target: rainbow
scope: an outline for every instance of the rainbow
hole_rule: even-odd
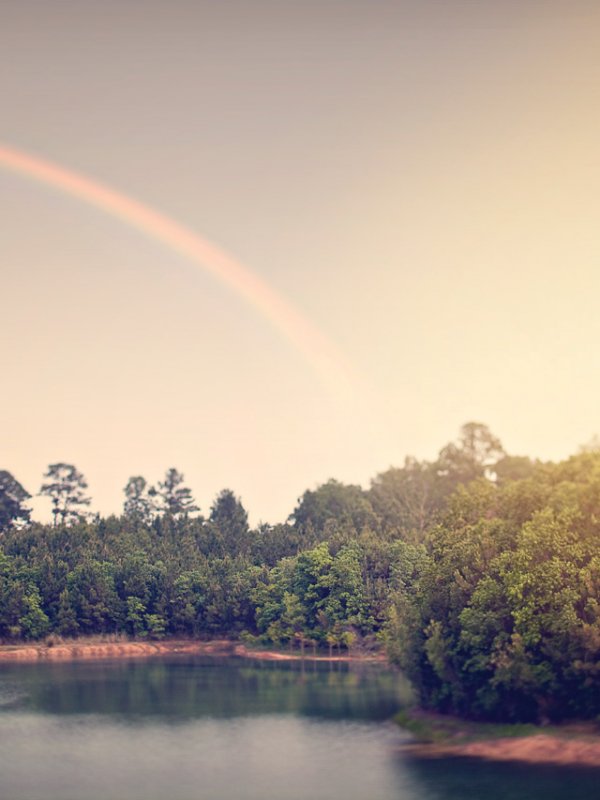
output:
[[[252,306],[282,334],[302,355],[329,387],[349,387],[351,372],[342,355],[324,333],[287,300],[252,270],[217,246],[169,217],[116,190],[86,176],[36,156],[0,143],[0,166],[15,173],[51,187],[86,203],[138,230],[189,260],[240,296]]]

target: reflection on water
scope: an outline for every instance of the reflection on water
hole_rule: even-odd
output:
[[[282,664],[183,657],[153,660],[63,664],[15,665],[0,668],[0,796],[1,800],[204,800],[335,800],[540,800],[591,800],[599,773],[453,760],[425,761],[407,757],[400,748],[406,734],[387,721],[410,697],[409,687],[399,674],[376,667],[355,668]]]
[[[3,692],[15,699],[19,696],[21,706],[30,710],[55,714],[99,714],[137,717],[149,715],[172,719],[208,716],[222,718],[266,714],[295,714],[340,719],[387,719],[411,698],[409,686],[401,675],[368,664],[351,669],[341,664],[330,670],[329,665],[292,662],[253,662],[237,659],[212,659],[182,656],[140,661],[89,662],[22,665],[0,670],[0,698]]]
[[[416,784],[422,784],[426,792],[418,797],[434,798],[441,800],[594,800],[600,796],[600,771],[592,769],[569,768],[544,765],[536,766],[518,763],[497,763],[468,758],[458,759],[412,759],[399,761],[396,766],[401,774],[408,770]]]

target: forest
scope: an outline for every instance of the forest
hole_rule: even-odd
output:
[[[476,719],[541,722],[600,716],[600,450],[591,444],[560,464],[508,454],[486,425],[471,422],[429,462],[412,458],[375,476],[368,489],[331,480],[303,494],[285,523],[251,528],[241,500],[228,488],[219,493],[206,516],[201,513],[182,474],[172,467],[155,487],[138,475],[127,482],[121,516],[90,514],[87,481],[73,464],[50,464],[38,493],[51,500],[53,523],[33,522],[27,503],[31,495],[8,470],[0,470],[0,639],[5,643],[111,633],[135,638],[230,637],[298,650],[384,650],[412,681],[423,707]]]

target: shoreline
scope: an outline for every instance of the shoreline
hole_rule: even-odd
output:
[[[473,758],[484,761],[575,767],[588,767],[600,768],[600,737],[565,738],[555,735],[539,733],[522,737],[502,738],[459,744],[409,743],[402,747],[403,752],[420,759]]]
[[[511,726],[496,726],[476,723],[416,710],[400,714],[397,724],[414,737],[401,746],[400,751],[408,756],[423,759],[464,758],[502,762],[578,767],[600,768],[600,731],[591,723],[568,724],[551,728],[525,726],[527,732],[506,735]],[[140,659],[179,654],[219,657],[234,657],[250,660],[280,662],[373,663],[386,664],[387,660],[382,653],[368,654],[322,655],[304,654],[265,649],[253,649],[242,642],[224,639],[213,640],[113,641],[83,639],[54,644],[36,643],[0,645],[0,664],[33,663],[58,663],[62,662]]]
[[[527,725],[496,725],[488,723],[476,723],[414,709],[410,712],[401,713],[397,719],[399,725],[414,737],[401,746],[401,751],[407,755],[422,759],[466,758],[499,762],[576,767],[587,767],[600,768],[600,729],[592,722],[574,722],[551,726]]]
[[[290,653],[265,649],[253,649],[241,642],[223,639],[206,641],[192,640],[141,641],[137,640],[114,642],[81,639],[57,644],[33,643],[10,645],[0,645],[0,663],[30,663],[56,661],[80,661],[110,659],[146,658],[156,656],[175,654],[202,655],[220,657],[234,657],[267,661],[302,661],[335,663],[361,663],[368,662],[387,663],[386,657],[381,654],[365,655],[355,655],[351,654],[334,656]]]

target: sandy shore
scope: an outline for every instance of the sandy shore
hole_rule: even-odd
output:
[[[111,642],[78,640],[72,642],[49,645],[39,644],[5,645],[0,647],[0,662],[72,661],[77,660],[92,660],[122,658],[138,658],[174,654],[185,654],[219,656],[234,656],[244,658],[277,661],[291,661],[302,660],[302,655],[268,650],[257,650],[249,648],[242,643],[226,640],[202,641],[195,640],[165,641],[139,641]],[[354,655],[327,656],[323,655],[314,656],[306,652],[303,660],[331,662],[385,661],[385,657],[380,654],[360,656]]]
[[[528,736],[515,738],[502,738],[459,744],[408,744],[403,749],[407,752],[420,758],[470,757],[496,761],[500,761],[587,767],[600,767],[600,736],[581,736],[581,738],[566,738],[542,733]]]
[[[400,711],[396,719],[399,725],[416,737],[404,745],[403,751],[418,758],[439,758],[462,757],[511,762],[596,767],[600,767],[600,727],[591,721],[576,721],[549,726],[523,725],[504,725],[473,721],[416,708]]]

